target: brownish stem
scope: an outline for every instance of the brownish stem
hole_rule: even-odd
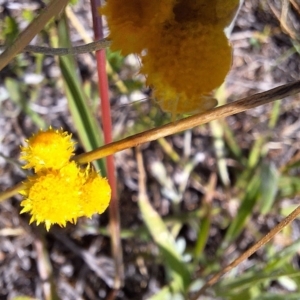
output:
[[[109,226],[111,234],[111,239],[112,253],[115,265],[115,273],[114,288],[118,289],[122,288],[124,275],[123,260],[121,240],[120,235],[120,221],[119,208],[115,170],[114,158],[112,154],[106,157],[106,159],[108,180],[112,190],[111,200],[109,208],[110,222]],[[112,142],[112,130],[110,106],[108,88],[108,81],[106,71],[106,62],[105,49],[96,51],[96,56],[99,88],[99,92],[101,101],[101,113],[103,126],[104,138],[105,143],[107,144]],[[91,7],[93,19],[93,24],[95,40],[103,39],[103,26],[102,19],[97,10],[101,7],[101,0],[91,0]]]
[[[13,44],[6,48],[0,56],[0,71],[19,53],[27,46],[37,33],[42,30],[49,20],[54,16],[58,15],[62,10],[68,3],[68,0],[52,0],[48,6],[44,9],[42,11],[28,26],[24,29],[13,43]]]
[[[221,106],[210,111],[198,114],[173,123],[169,124],[150,130],[144,132],[98,148],[89,152],[76,156],[72,158],[80,164],[84,164],[107,156],[128,148],[134,147],[140,144],[151,141],[197,126],[204,124],[217,119],[226,117],[267,103],[290,96],[294,95],[300,92],[300,80],[292,83],[286,84],[262,93],[256,94],[228,104]],[[22,189],[24,188],[22,182],[4,192],[0,193],[0,202],[18,193]]]
[[[248,258],[260,248],[271,240],[275,235],[289,224],[296,218],[299,216],[300,212],[300,206],[298,206],[293,212],[284,219],[277,225],[266,235],[257,242],[240,256],[227,266],[217,273],[208,281],[206,283],[191,299],[192,300],[197,300],[206,290],[208,288],[215,284],[223,275],[231,270],[242,262],[246,259]]]
[[[116,142],[111,143],[102,147],[80,155],[75,157],[76,161],[81,164],[84,164],[94,160],[99,159],[128,148],[135,147],[143,143],[155,140],[173,134],[210,122],[210,121],[222,118],[239,113],[258,106],[289,96],[293,95],[300,92],[300,81],[295,82],[283,85],[265,92],[259,93],[225,105],[216,108],[209,111],[197,114],[179,121],[170,123],[166,125],[149,130],[126,138]]]

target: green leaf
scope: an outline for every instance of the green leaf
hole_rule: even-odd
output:
[[[173,237],[170,233],[160,216],[153,208],[147,199],[140,196],[139,202],[139,206],[145,223],[152,237],[159,248],[167,266],[172,272],[173,279],[175,280],[177,286],[181,292],[185,292],[190,282],[190,274],[188,269],[183,261],[181,256],[177,250],[175,241]]]
[[[257,166],[260,160],[261,156],[262,148],[265,142],[265,137],[261,136],[257,139],[256,139],[254,144],[249,155],[248,162],[248,168],[253,169]]]
[[[268,286],[271,281],[279,279],[281,277],[298,278],[300,275],[298,270],[294,270],[286,272],[282,272],[281,270],[273,270],[270,272],[266,272],[263,270],[258,271],[256,267],[253,267],[245,273],[227,280],[224,280],[215,286],[214,290],[218,296],[222,296],[222,299],[238,299],[240,298],[236,298],[236,295],[247,294],[252,295],[253,288],[258,289],[262,289],[265,282]],[[254,297],[246,297],[240,299],[254,299]],[[260,291],[257,292],[261,295]],[[257,300],[259,299],[255,298]]]
[[[176,293],[180,292],[180,289],[178,285],[176,280],[173,280],[170,284],[164,287],[157,293],[149,298],[149,300],[173,300]]]
[[[295,241],[290,245],[286,247],[274,255],[272,258],[268,259],[267,265],[264,267],[265,271],[271,271],[275,269],[282,269],[286,264],[290,265],[290,262],[293,256],[297,254],[299,250],[300,246],[300,239],[299,239]]]
[[[228,229],[225,236],[224,243],[223,247],[226,248],[230,242],[237,238],[237,237],[241,232],[244,228],[247,220],[251,215],[255,204],[259,194],[259,190],[261,178],[258,176],[254,176],[248,185],[244,196],[236,217],[234,219]]]
[[[280,195],[282,198],[287,197],[292,197],[300,192],[300,178],[291,176],[281,176],[278,181],[279,191]]]
[[[239,145],[236,139],[232,130],[225,121],[221,121],[224,132],[224,138],[227,145],[230,150],[233,154],[239,161],[241,164],[245,164],[245,160],[242,155],[242,150]]]
[[[262,166],[260,175],[261,179],[260,191],[261,195],[259,203],[260,209],[261,214],[265,214],[269,213],[275,201],[275,198],[277,194],[278,188],[278,181],[279,177],[278,172],[274,164],[273,163],[265,164],[265,162]]]
[[[112,51],[109,49],[107,49],[106,52],[106,57],[110,64],[112,68],[115,72],[120,72],[120,71],[124,65],[124,58],[121,54],[120,51]]]
[[[18,24],[15,19],[9,16],[6,16],[4,19],[4,26],[2,26],[2,30],[1,37],[5,39],[5,43],[9,45],[10,44],[12,43],[19,33]]]
[[[231,292],[245,289],[250,288],[255,285],[257,285],[266,281],[270,282],[270,281],[279,279],[281,277],[287,277],[295,279],[300,277],[300,274],[298,270],[292,270],[284,271],[280,268],[281,269],[274,270],[267,272],[264,270],[258,270],[256,265],[249,270],[245,273],[237,277],[234,277],[230,279],[221,281],[216,287],[219,292],[221,292],[221,290]]]
[[[252,300],[299,300],[300,298],[300,293],[298,292],[296,293],[286,293],[282,294],[274,293],[263,293],[257,297]]]
[[[207,213],[206,216],[205,216],[201,219],[197,237],[196,244],[194,250],[194,257],[197,259],[199,259],[202,254],[206,244],[209,237],[209,233],[211,225],[211,217],[209,213]]]

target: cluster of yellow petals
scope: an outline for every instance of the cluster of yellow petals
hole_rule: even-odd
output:
[[[27,140],[27,147],[21,147],[22,152],[21,159],[28,161],[24,168],[33,168],[35,173],[24,182],[25,188],[20,192],[25,198],[21,203],[22,209],[21,213],[29,212],[32,216],[30,222],[31,223],[35,221],[39,224],[44,222],[48,231],[53,223],[62,226],[66,226],[66,222],[75,222],[78,217],[85,216],[90,217],[95,213],[102,213],[108,207],[111,193],[110,187],[106,179],[101,177],[94,169],[89,166],[85,169],[83,169],[70,159],[74,152],[74,143],[68,133],[50,128],[48,131],[40,131]]]
[[[146,74],[147,84],[153,87],[155,98],[163,110],[168,111],[175,115],[179,113],[193,113],[208,110],[217,104],[216,100],[209,96],[212,90],[221,85],[231,66],[232,51],[224,32],[224,28],[230,23],[239,5],[239,0],[128,0],[120,2],[119,0],[108,0],[101,12],[106,16],[110,31],[109,37],[112,41],[112,50],[120,50],[123,55],[134,53],[140,55],[143,63],[142,72]]]
[[[35,173],[44,168],[48,168],[59,169],[67,163],[69,162],[71,156],[74,155],[74,143],[71,139],[71,135],[65,132],[61,129],[59,130],[55,130],[50,127],[50,129],[46,131],[40,131],[36,134],[26,140],[28,146],[21,148],[22,153],[20,158],[28,163],[22,168],[30,169],[28,168],[33,168]]]

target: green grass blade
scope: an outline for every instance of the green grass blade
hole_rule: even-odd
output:
[[[274,255],[271,259],[268,259],[268,261],[264,269],[268,272],[273,270],[276,269],[282,269],[286,263],[288,265],[294,255],[297,255],[298,252],[300,247],[300,239],[297,240],[293,242],[293,243]]]
[[[232,222],[227,231],[226,234],[224,241],[224,246],[222,247],[226,248],[230,242],[237,238],[237,237],[241,232],[243,230],[247,220],[251,215],[255,204],[257,199],[258,199],[260,183],[260,177],[256,176],[254,176],[247,187],[245,194],[238,212],[237,215]]]
[[[224,132],[224,138],[226,143],[228,147],[235,157],[236,158],[238,159],[241,164],[246,164],[245,159],[243,156],[242,150],[237,141],[232,130],[231,129],[225,121],[222,121],[222,125]]]
[[[260,209],[261,214],[265,214],[269,213],[275,201],[278,189],[278,181],[279,175],[276,168],[274,164],[270,163],[268,164],[264,163],[262,166],[261,171],[261,176],[260,174],[261,180],[260,191],[261,195],[259,203]]]
[[[260,271],[252,269],[250,272],[249,269],[246,273],[234,278],[228,280],[224,280],[217,285],[214,290],[220,296],[226,296],[226,299],[233,299],[232,297],[241,293],[248,291],[265,283],[269,283],[273,280],[277,280],[282,277],[297,278],[300,276],[299,271],[295,270],[290,271],[286,272],[283,272],[279,270],[274,270],[271,272],[265,272],[261,269]]]
[[[173,300],[174,298],[174,294],[179,293],[180,291],[179,287],[176,280],[173,280],[169,285],[164,287],[157,293],[148,299],[151,300]]]
[[[300,193],[300,178],[292,176],[281,176],[278,181],[279,190],[280,196],[281,198],[288,197],[292,197],[299,193]]]
[[[165,263],[172,272],[173,277],[180,291],[185,292],[190,282],[190,275],[188,269],[183,261],[181,256],[177,250],[175,241],[173,237],[170,233],[160,216],[153,208],[147,199],[139,199],[139,206],[145,223],[152,237],[159,248],[165,261]]]
[[[280,115],[281,102],[279,99],[272,104],[272,110],[269,122],[269,124],[268,124],[270,129],[274,129],[276,125]]]
[[[32,121],[38,128],[42,129],[46,129],[46,124],[44,120],[35,112],[31,109],[29,104],[30,100],[31,99],[26,99],[24,96],[24,86],[17,81],[17,80],[9,78],[5,78],[5,85],[8,91],[11,100],[22,109],[22,110]]]
[[[211,217],[209,213],[201,219],[201,222],[199,227],[198,234],[195,247],[194,250],[194,257],[198,260],[201,256],[205,247],[206,244],[209,237],[209,233],[211,225]]]
[[[87,98],[83,91],[82,83],[81,83],[73,56],[63,56],[58,59],[65,84],[69,107],[77,130],[81,141],[86,151],[89,151],[103,145],[102,135],[99,129],[101,126],[97,123],[95,114],[92,113],[87,103]],[[68,28],[66,18],[63,16],[58,25],[58,29],[59,45],[62,47],[70,47]],[[101,170],[103,176],[105,176],[105,169],[104,164],[101,160],[96,162],[96,167]]]
[[[214,148],[217,160],[218,171],[222,182],[225,187],[229,187],[230,185],[230,180],[226,159],[226,155],[224,139],[224,132],[222,124],[217,120],[210,122],[210,126],[214,140]]]
[[[300,298],[300,293],[298,292],[296,293],[288,293],[282,294],[268,293],[264,293],[253,299],[254,300],[299,300]]]
[[[248,168],[250,169],[254,169],[259,163],[261,156],[262,152],[262,148],[265,142],[265,137],[261,136],[257,139],[256,139],[249,155],[248,164]]]

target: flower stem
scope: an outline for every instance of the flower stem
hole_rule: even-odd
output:
[[[197,114],[179,121],[158,127],[126,138],[103,146],[86,153],[78,155],[73,158],[77,163],[82,164],[88,163],[94,160],[102,158],[128,148],[134,147],[142,143],[149,142],[165,136],[171,135],[193,127],[205,124],[211,121],[230,116],[247,110],[253,108],[290,96],[294,95],[300,92],[300,80],[292,83],[286,84],[267,91],[250,96],[203,113]],[[17,194],[17,192],[23,189],[23,184],[19,182],[19,184],[6,190],[6,191],[0,193],[0,202]]]
[[[234,102],[215,108],[211,110],[188,117],[176,122],[174,122],[146,131],[109,144],[75,157],[74,159],[80,164],[84,164],[110,155],[128,148],[134,147],[140,144],[156,140],[156,139],[170,135],[201,125],[205,124],[211,121],[227,117],[267,103],[293,95],[300,92],[300,80],[292,83],[286,84],[264,92],[249,96]]]
[[[112,192],[112,196],[109,208],[111,238],[112,252],[115,264],[115,277],[114,288],[119,289],[123,284],[124,273],[123,264],[122,250],[120,236],[120,222],[118,198],[116,183],[114,159],[112,155],[106,157],[108,179]],[[110,107],[108,91],[108,81],[106,71],[106,64],[105,49],[102,49],[96,52],[97,69],[98,73],[99,87],[99,92],[101,100],[101,111],[105,143],[107,144],[112,142],[112,129]],[[93,19],[94,36],[95,40],[103,39],[103,28],[102,19],[98,12],[98,10],[101,5],[101,0],[91,0],[91,7]]]

